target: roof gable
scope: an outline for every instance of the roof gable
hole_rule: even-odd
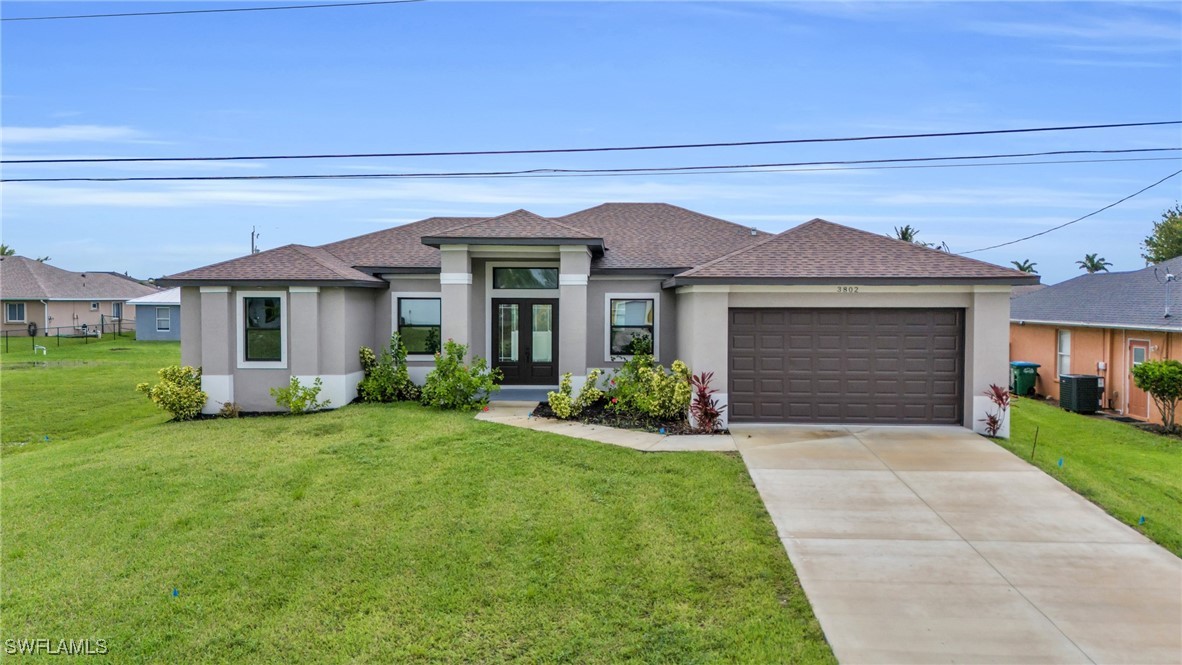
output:
[[[1182,275],[1182,256],[1156,265],[1133,271],[1086,274],[1011,300],[1011,320],[1085,325],[1118,328],[1182,330],[1182,283],[1176,282],[1170,285],[1167,302],[1166,274]],[[1167,303],[1172,315],[1166,316]]]
[[[676,276],[677,284],[698,281],[749,280],[815,282],[849,280],[907,282],[991,281],[1008,284],[1032,283],[1039,279],[1029,274],[819,219],[815,219],[776,235],[764,238],[749,246],[730,253]]]
[[[278,282],[291,283],[340,283],[344,285],[367,286],[380,286],[385,284],[382,280],[357,270],[323,248],[292,244],[168,276],[161,282],[171,285],[184,285],[204,282],[211,283],[249,282],[256,283]]]
[[[421,241],[423,237],[486,219],[475,217],[434,217],[327,244],[320,247],[353,267],[419,269],[425,272],[439,269],[440,262],[438,249],[423,245]]]
[[[440,238],[502,238],[509,239],[548,238],[565,239],[570,238],[595,239],[596,236],[574,227],[536,214],[524,209],[517,210],[500,216],[480,220],[431,235]]]

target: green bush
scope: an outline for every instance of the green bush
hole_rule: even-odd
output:
[[[141,383],[136,386],[137,391],[143,393],[159,407],[171,413],[176,421],[192,420],[200,413],[207,400],[207,394],[201,390],[201,368],[175,365],[159,369],[160,382],[154,386],[147,383]]]
[[[474,356],[470,365],[463,364],[469,348],[448,338],[442,352],[435,355],[435,368],[427,375],[425,384],[422,388],[420,402],[425,405],[446,409],[471,410],[485,406],[492,392],[499,390],[498,382],[504,377],[500,369],[489,369],[486,360]]]
[[[610,400],[609,409],[621,414],[643,415],[651,417],[676,419],[685,417],[692,397],[689,368],[680,359],[673,362],[671,371],[656,363],[650,354],[636,354],[614,373],[610,381],[607,396]]]
[[[317,398],[322,389],[322,381],[318,376],[311,386],[303,386],[297,377],[293,376],[287,386],[280,388],[271,388],[270,393],[275,399],[277,405],[286,409],[292,414],[301,414],[319,410],[330,405],[330,399],[320,403]]]
[[[391,336],[388,349],[384,350],[380,358],[368,347],[361,347],[359,352],[361,365],[365,375],[358,387],[359,398],[364,402],[373,402],[388,403],[398,401],[417,401],[420,397],[420,390],[410,378],[406,360],[408,351],[396,331]]]
[[[598,387],[598,382],[602,375],[602,370],[598,369],[592,369],[588,374],[586,381],[582,387],[578,396],[575,402],[576,409],[581,412],[590,406],[602,400],[605,396],[605,392]]]
[[[548,402],[551,409],[558,418],[568,419],[577,415],[582,410],[576,407],[575,400],[572,396],[572,374],[568,372],[563,375],[561,379],[558,392],[552,391],[547,393]]]
[[[1172,432],[1176,430],[1175,417],[1178,403],[1182,398],[1182,362],[1175,360],[1161,360],[1157,361],[1147,361],[1135,366],[1132,371],[1135,385],[1150,394],[1162,415],[1162,421],[1167,431]]]

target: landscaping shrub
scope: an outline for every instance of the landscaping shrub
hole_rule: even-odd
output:
[[[622,414],[636,414],[658,418],[684,418],[692,396],[689,380],[690,376],[689,368],[680,359],[673,362],[671,371],[656,363],[652,355],[639,352],[626,361],[623,366],[612,375],[607,393],[610,402],[609,409]]]
[[[435,367],[427,376],[421,391],[421,404],[446,409],[469,410],[485,406],[492,392],[499,390],[498,382],[504,377],[500,369],[489,369],[486,360],[474,356],[470,365],[463,363],[469,348],[448,338],[442,352],[435,355]]]
[[[585,409],[601,401],[605,395],[604,391],[598,388],[598,381],[602,375],[602,369],[593,369],[589,373],[577,397],[573,396],[572,379],[572,373],[567,373],[562,376],[558,392],[552,391],[547,393],[548,402],[551,409],[558,418],[567,419],[578,417]]]
[[[568,372],[562,375],[558,391],[551,391],[547,393],[548,402],[552,410],[557,417],[563,419],[568,419],[577,415],[582,410],[576,408],[575,400],[572,394],[572,374]]]
[[[1003,426],[1011,401],[1011,394],[1007,388],[992,383],[989,388],[983,393],[997,409],[997,412],[987,411],[984,418],[978,420],[985,423],[986,432],[988,436],[996,438]]]
[[[175,420],[182,421],[193,419],[200,413],[207,400],[207,394],[201,390],[201,369],[188,366],[175,365],[162,368],[158,372],[161,381],[153,387],[148,383],[141,383],[136,386],[137,391],[143,393],[158,406],[172,414]]]
[[[330,405],[330,399],[320,403],[317,398],[322,389],[322,381],[318,376],[311,386],[303,386],[297,377],[292,376],[289,385],[282,388],[271,388],[270,393],[275,399],[277,405],[286,409],[292,414],[301,414],[319,410]]]
[[[239,418],[241,415],[241,410],[239,406],[233,402],[225,402],[217,415],[222,418]]]
[[[1175,417],[1178,403],[1182,398],[1182,362],[1175,360],[1161,360],[1157,361],[1146,361],[1134,367],[1132,371],[1135,384],[1152,397],[1162,416],[1162,422],[1166,431],[1172,433],[1176,431]]]
[[[690,376],[690,384],[694,391],[694,396],[690,408],[695,431],[711,434],[718,430],[722,414],[726,407],[718,405],[717,400],[712,396],[719,391],[709,386],[714,376],[712,371]]]
[[[373,402],[388,403],[398,401],[417,401],[421,395],[420,388],[411,381],[406,361],[408,351],[396,331],[391,336],[388,349],[384,350],[379,359],[373,350],[363,346],[359,352],[364,377],[358,386],[358,395],[363,402]]]

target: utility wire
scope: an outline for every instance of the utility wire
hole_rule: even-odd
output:
[[[1145,192],[1181,174],[1182,170],[1179,170],[1117,201],[1085,215],[1067,222],[1018,239],[960,253],[962,255],[970,254],[1011,245],[1050,233],[1054,231],[1079,222],[1112,208]]]
[[[1171,125],[1182,125],[1182,120],[1167,121],[1008,129],[844,137],[724,142],[603,147],[536,149],[448,151],[377,153],[300,154],[243,156],[98,158],[56,159],[3,159],[0,163],[7,164],[158,162],[215,161],[248,161],[326,159],[429,157],[612,152],[759,146],[822,143],[855,142],[886,140],[1016,134]]]
[[[157,176],[121,177],[0,178],[0,182],[119,182],[297,180],[434,178],[515,176],[541,174],[562,174],[575,175],[606,174],[619,175],[731,170],[755,170],[781,167],[830,166],[997,159],[1063,155],[1180,152],[1182,148],[1163,148],[1114,149],[1106,150],[1077,150],[957,156],[796,162],[694,166],[580,169],[564,169],[544,168],[506,171],[432,172],[406,173],[317,174],[292,175],[288,174],[225,176]]]
[[[249,7],[195,10],[183,10],[148,12],[136,12],[80,15],[66,15],[0,18],[0,21],[36,21],[131,17],[173,15],[223,13],[286,10],[316,9],[402,4],[421,2],[426,0],[374,0],[373,1],[321,4],[266,7]]]

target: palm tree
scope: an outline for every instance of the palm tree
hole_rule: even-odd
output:
[[[0,256],[11,256],[15,255],[15,249],[5,244],[0,244]]]
[[[912,243],[921,244],[917,239],[919,232],[919,230],[908,224],[902,227],[894,227],[895,236],[897,239]]]
[[[1036,273],[1035,267],[1037,264],[1027,259],[1020,261],[1011,261],[1012,265],[1018,270],[1022,272],[1034,274]]]
[[[1102,257],[1098,257],[1098,253],[1086,254],[1084,259],[1076,262],[1082,270],[1086,270],[1090,275],[1100,271],[1108,272],[1108,267],[1113,265]]]

